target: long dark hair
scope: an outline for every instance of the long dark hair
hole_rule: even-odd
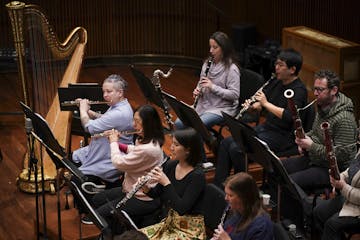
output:
[[[143,137],[138,139],[140,142],[144,144],[151,142],[151,141],[156,142],[161,146],[162,146],[164,142],[164,138],[163,127],[158,113],[155,108],[150,105],[144,105],[140,107],[134,112],[138,112],[139,115],[142,121],[143,133]]]
[[[201,139],[198,133],[192,128],[189,128],[181,130],[177,130],[172,134],[175,138],[183,147],[188,149],[189,153],[186,159],[186,162],[192,166],[195,167],[201,162]]]
[[[232,42],[228,36],[224,33],[219,31],[214,33],[210,36],[210,39],[213,39],[220,47],[222,51],[223,57],[222,61],[224,62],[226,67],[228,68],[233,63],[235,63],[235,51]]]
[[[240,172],[231,176],[226,180],[225,185],[227,187],[238,196],[241,200],[243,205],[244,211],[241,213],[242,217],[241,221],[236,227],[236,231],[242,231],[246,229],[255,217],[266,212],[262,207],[261,199],[259,195],[259,191],[255,181],[252,176],[244,172]]]

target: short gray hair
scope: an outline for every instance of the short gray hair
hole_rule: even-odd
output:
[[[128,84],[128,82],[119,75],[117,74],[111,74],[103,81],[105,82],[112,83],[114,84],[114,88],[118,90],[127,90]]]

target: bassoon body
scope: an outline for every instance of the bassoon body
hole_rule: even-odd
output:
[[[323,130],[324,134],[324,138],[326,150],[326,155],[329,162],[330,171],[330,175],[336,180],[340,180],[340,175],[338,167],[335,153],[332,139],[330,135],[329,129],[330,127],[330,123],[326,122],[323,122],[321,125],[321,129]]]
[[[287,98],[288,102],[288,106],[291,112],[294,123],[295,133],[296,137],[299,138],[303,139],[305,138],[305,134],[300,116],[296,105],[293,99],[294,95],[294,91],[292,89],[288,89],[284,91],[284,96]]]

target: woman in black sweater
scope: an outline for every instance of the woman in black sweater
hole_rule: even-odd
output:
[[[200,147],[201,142],[200,137],[194,129],[188,128],[189,129],[175,131],[173,135],[173,141],[171,147],[171,155],[173,160],[166,164],[163,169],[156,167],[149,173],[153,183],[159,183],[153,188],[145,187],[144,192],[153,198],[160,197],[161,201],[164,205],[165,212],[165,216],[167,215],[169,208],[175,211],[180,215],[191,215],[193,216],[201,214],[200,210],[197,208],[200,197],[204,190],[206,183],[205,176],[202,170],[199,166],[201,162]]]

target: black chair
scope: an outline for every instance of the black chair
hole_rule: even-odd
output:
[[[273,226],[274,240],[290,240],[288,233],[282,225],[281,223],[275,223],[274,221]]]
[[[208,231],[206,232],[211,232],[215,229],[216,229],[221,220],[222,217],[224,213],[224,211],[227,205],[227,203],[225,200],[225,194],[223,190],[219,188],[215,185],[211,183],[207,184],[203,194],[198,204],[198,210],[199,208],[204,216],[205,225]],[[207,236],[210,237],[212,236]]]
[[[246,101],[244,100],[251,98],[256,92],[264,83],[265,82],[263,76],[249,69],[244,68],[240,68],[240,93],[238,101],[239,101],[238,111],[237,114],[239,112],[241,108],[241,104],[242,104]],[[257,125],[259,122],[260,114],[258,113],[254,113],[246,112],[241,118],[242,121],[246,123],[254,123]],[[219,130],[217,132],[214,128],[212,131],[217,138],[221,140],[222,136],[222,130],[225,125],[224,123],[217,125],[219,126]]]
[[[240,88],[239,107],[239,111],[241,108],[241,104],[245,102],[245,100],[251,98],[261,87],[264,83],[265,81],[262,75],[249,69],[244,68],[240,68]],[[259,121],[259,117],[260,117],[259,113],[252,113],[246,112],[242,118],[243,123],[244,122],[254,122],[257,124]]]

